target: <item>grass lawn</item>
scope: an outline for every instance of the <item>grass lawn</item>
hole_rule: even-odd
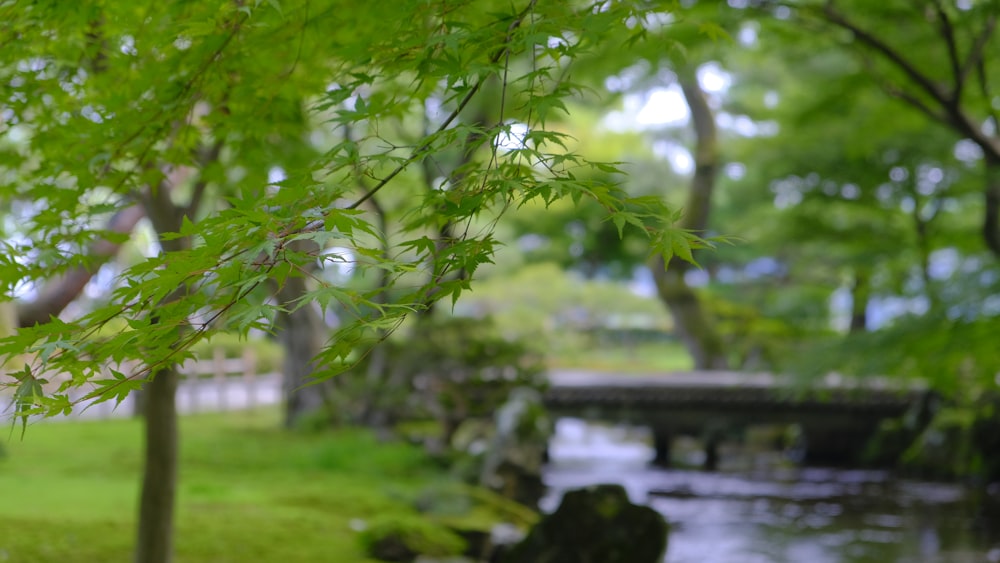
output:
[[[349,521],[412,511],[410,499],[416,490],[439,477],[421,450],[402,444],[382,444],[363,431],[349,430],[309,435],[280,432],[277,409],[219,415],[201,415],[182,418],[182,450],[175,545],[177,562],[313,562],[350,563],[367,561]],[[0,460],[0,562],[126,562],[131,560],[141,461],[141,424],[133,419],[79,422],[49,422],[30,426],[22,442],[17,430],[1,444],[5,454]]]
[[[690,355],[680,343],[666,342],[664,343],[644,343],[631,346],[595,346],[586,349],[576,350],[571,354],[553,355],[549,361],[551,367],[556,368],[593,370],[626,374],[633,373],[650,373],[691,370],[694,366]]]

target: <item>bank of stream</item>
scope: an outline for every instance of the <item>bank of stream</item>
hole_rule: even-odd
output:
[[[958,485],[899,479],[885,471],[799,467],[779,462],[775,454],[741,452],[739,462],[726,464],[717,472],[650,467],[654,453],[643,430],[591,425],[575,419],[563,419],[558,422],[544,476],[549,492],[541,504],[544,510],[553,510],[564,490],[599,483],[623,484],[633,501],[651,506],[662,513],[671,524],[666,563],[967,563],[1000,562],[1000,490],[974,491]]]

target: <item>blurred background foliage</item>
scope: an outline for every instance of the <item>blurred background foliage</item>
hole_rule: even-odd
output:
[[[462,458],[464,480],[484,485],[482,444],[497,439],[495,415],[513,402],[524,407],[529,446],[545,441],[546,422],[515,389],[545,390],[545,369],[590,369],[622,374],[709,369],[776,372],[808,378],[837,374],[923,380],[940,402],[928,421],[888,423],[871,456],[937,477],[997,478],[1000,374],[1000,106],[996,1],[700,1],[530,3],[532,27],[503,58],[494,53],[510,39],[508,4],[490,1],[427,15],[428,2],[403,2],[388,15],[383,4],[328,2],[319,13],[307,2],[256,3],[246,41],[229,42],[237,16],[232,5],[164,6],[149,22],[133,7],[108,3],[71,10],[40,4],[2,29],[9,58],[0,64],[5,100],[0,141],[0,235],[12,250],[33,241],[32,253],[4,259],[3,335],[21,324],[23,335],[109,309],[155,271],[188,279],[184,267],[213,269],[225,243],[247,244],[315,213],[317,202],[359,214],[287,249],[287,263],[238,294],[232,326],[195,344],[188,352],[206,360],[219,349],[232,358],[252,346],[260,371],[285,373],[284,425],[297,430],[337,429],[350,451],[376,449],[345,426],[370,425],[379,437],[403,436],[431,452],[399,447],[374,473],[398,462],[399,471]],[[374,549],[373,530],[447,555],[464,548],[449,531],[426,527],[409,505],[395,521],[373,521],[364,547]],[[317,472],[357,461],[306,431],[291,445],[258,429],[291,463]],[[529,199],[514,199],[526,180],[552,171],[542,155],[585,157],[597,165],[576,164]],[[647,225],[632,220],[652,202],[667,205],[653,223],[670,227],[675,257],[662,257]],[[201,443],[187,453],[193,468],[220,456],[231,471],[246,459]],[[610,209],[608,197],[573,198],[572,189],[615,185],[632,200]],[[188,237],[200,261],[167,263],[162,245]],[[201,315],[232,287],[210,285],[189,296]],[[337,331],[390,308],[398,316],[343,339]],[[143,322],[105,322],[86,342],[109,341]],[[147,210],[124,228],[113,222],[139,200]],[[157,332],[156,354],[171,355],[177,343]],[[138,41],[130,26],[149,30],[160,51]],[[403,162],[390,189],[364,197]],[[56,455],[44,429],[35,456]],[[316,383],[311,375],[347,367],[345,374]],[[137,159],[145,166],[128,193],[128,174]],[[119,125],[145,122],[138,136],[129,138]],[[206,433],[229,437],[225,424],[208,422]],[[39,21],[64,33],[54,42]],[[210,61],[209,81],[193,60]],[[86,278],[63,288],[79,267]],[[168,143],[159,134],[182,122]],[[128,167],[101,166],[118,156]],[[114,248],[88,254],[102,240]],[[192,311],[174,312],[179,327]]]

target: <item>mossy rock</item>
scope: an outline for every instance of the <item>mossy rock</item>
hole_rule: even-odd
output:
[[[415,503],[417,510],[452,528],[489,530],[498,523],[508,523],[525,530],[540,521],[537,512],[530,508],[482,487],[451,482],[446,484],[438,484],[426,487],[417,498]]]
[[[649,563],[660,563],[666,550],[669,526],[661,515],[651,508],[631,503],[624,489],[618,485],[598,485],[567,492],[557,510],[540,521],[524,540],[501,558],[502,563]]]
[[[417,515],[403,514],[394,514],[379,517],[369,521],[360,538],[366,552],[372,557],[381,561],[408,562],[414,561],[418,556],[445,557],[463,554],[466,548],[466,544],[462,537],[445,527]]]
[[[527,529],[538,521],[538,514],[529,508],[482,487],[453,483],[427,487],[416,500],[416,508],[436,523],[446,527],[462,537],[468,545],[464,555],[477,561],[493,560],[493,555],[499,548],[494,542],[494,531],[501,527],[512,530],[518,538],[523,537]]]

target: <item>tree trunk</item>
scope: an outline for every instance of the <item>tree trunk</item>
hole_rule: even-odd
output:
[[[685,275],[691,265],[675,257],[666,265],[661,257],[657,257],[651,265],[658,294],[672,315],[676,332],[694,360],[696,369],[727,369],[729,364],[722,340],[698,295],[686,284]],[[681,81],[682,90],[689,108],[696,138],[694,154],[695,168],[680,227],[698,233],[703,233],[707,227],[712,195],[718,170],[717,140],[715,120],[704,94],[692,71],[691,76]]]
[[[988,154],[985,160],[985,174],[986,178],[985,195],[985,213],[983,225],[983,236],[987,246],[995,257],[1000,258],[1000,157]]]
[[[159,367],[143,387],[140,400],[144,409],[145,431],[144,473],[141,488],[137,542],[135,556],[136,563],[169,563],[172,559],[173,519],[177,480],[178,448],[179,437],[176,404],[176,393],[180,377],[177,364],[172,363]],[[157,234],[179,231],[185,217],[193,214],[197,205],[195,200],[187,209],[179,208],[170,200],[169,187],[176,184],[165,180],[155,188],[150,187],[144,195],[144,208]],[[189,236],[170,239],[159,238],[163,252],[177,252],[190,248],[191,242]],[[168,303],[182,298],[188,288],[182,286],[167,295],[163,301]],[[158,321],[155,308],[151,313],[153,322]],[[178,342],[184,329],[178,328]]]
[[[158,371],[146,385],[145,402],[145,446],[144,469],[140,501],[138,536],[135,558],[136,563],[169,563],[172,559],[173,520],[177,475],[178,441],[178,424],[175,400],[179,377],[175,364]]]
[[[727,358],[722,340],[715,329],[711,319],[697,295],[684,281],[683,273],[674,270],[672,266],[665,270],[661,258],[653,267],[662,270],[655,275],[658,295],[667,306],[674,320],[674,330],[692,357],[695,369],[704,370],[723,370],[729,367]]]
[[[323,395],[328,389],[326,382],[307,386],[311,382],[315,366],[313,360],[321,350],[324,342],[325,326],[318,312],[310,304],[288,313],[280,312],[277,319],[278,338],[284,350],[283,371],[283,384],[285,407],[284,425],[288,428],[294,428],[303,416],[323,408],[325,403]],[[290,308],[307,290],[305,279],[301,277],[288,277],[277,292],[277,298],[283,307]]]
[[[869,273],[862,270],[856,270],[854,273],[854,282],[851,290],[852,302],[852,309],[849,330],[850,333],[857,333],[866,331],[868,326],[867,312],[870,290]]]

